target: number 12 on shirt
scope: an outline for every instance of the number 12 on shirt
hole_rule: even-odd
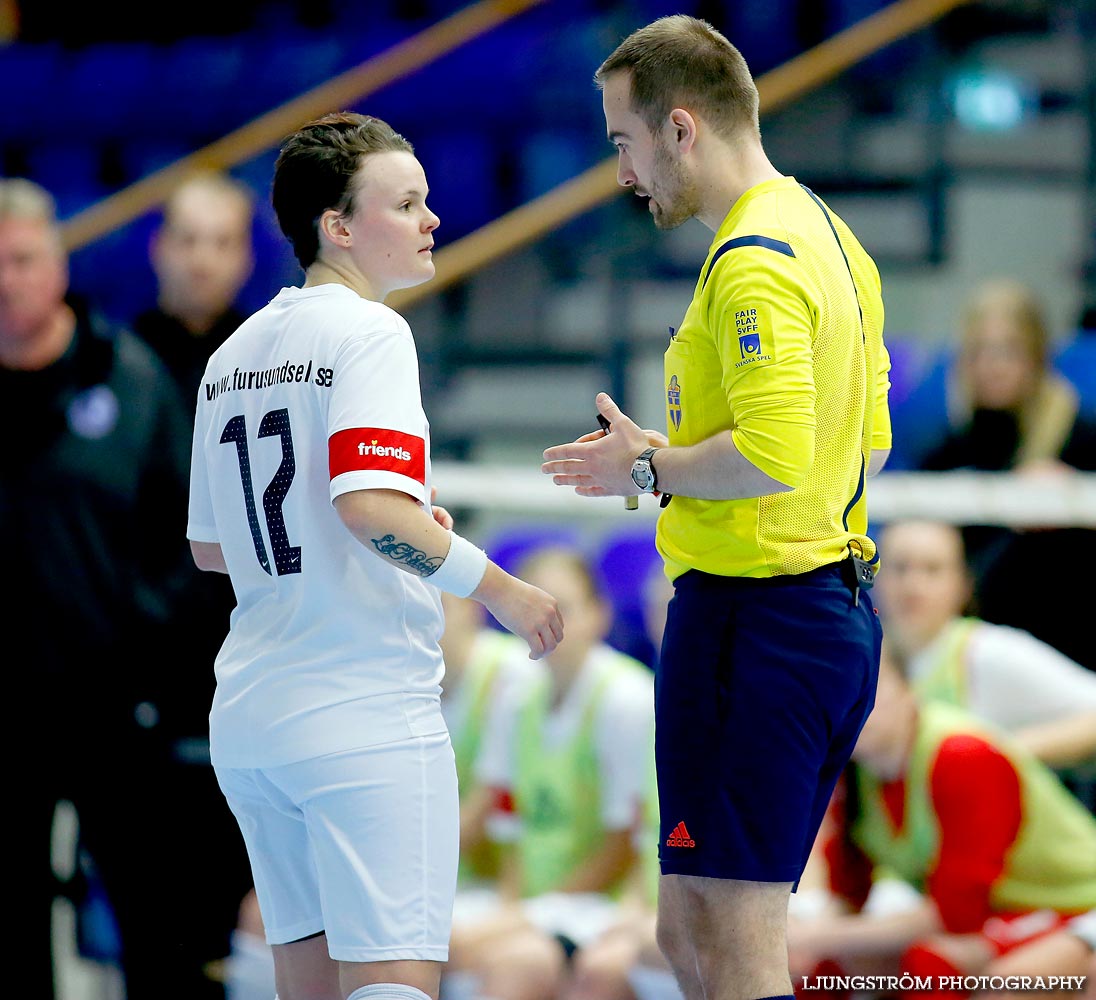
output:
[[[301,572],[301,548],[290,544],[286,529],[282,506],[295,474],[295,461],[289,415],[287,408],[269,411],[262,417],[258,432],[258,438],[278,436],[281,440],[282,460],[274,476],[263,492],[263,510],[274,555],[275,566],[279,576]],[[269,559],[259,524],[253,486],[245,417],[241,414],[229,419],[222,432],[219,443],[232,443],[236,445],[246,513],[257,559],[265,572],[271,574]]]

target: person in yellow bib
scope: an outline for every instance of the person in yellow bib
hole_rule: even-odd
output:
[[[633,835],[647,794],[654,719],[652,674],[646,666],[605,644],[611,611],[589,562],[575,550],[547,547],[532,553],[520,570],[549,589],[567,614],[568,634],[552,654],[517,683],[508,685],[497,710],[489,714],[474,779],[490,791],[493,805],[487,828],[491,837],[505,844],[496,906],[456,909],[444,990],[447,998],[469,988],[497,1000],[556,1000],[574,953],[617,919],[619,901],[638,872]]]
[[[858,741],[846,783],[835,799],[835,827],[825,846],[832,890],[854,909],[862,905],[880,868],[889,870],[922,892],[921,905],[886,916],[828,912],[813,920],[793,920],[788,934],[795,970],[904,975],[929,979],[930,992],[956,995],[953,978],[992,972],[997,960],[1096,906],[1096,820],[1047,767],[1001,732],[960,709],[940,702],[920,703],[900,671],[886,658],[881,669],[876,705]]]
[[[876,547],[867,530],[867,479],[882,467],[890,450],[889,359],[882,337],[884,310],[878,268],[847,225],[816,194],[771,164],[761,143],[757,89],[742,54],[708,22],[680,15],[658,19],[628,36],[597,71],[609,141],[618,149],[618,182],[645,199],[656,226],[668,230],[696,218],[715,234],[692,298],[665,351],[666,434],[641,429],[603,392],[594,400],[611,433],[596,431],[545,451],[542,472],[589,498],[658,492],[663,502],[655,542],[674,585],[656,677],[656,761],[660,816],[659,941],[687,998],[750,1000],[792,993],[784,946],[789,894],[799,879],[834,786],[873,702],[882,630],[867,592],[874,578]]]
[[[1025,631],[962,615],[972,596],[972,582],[965,557],[962,533],[950,524],[922,520],[890,522],[880,534],[880,545],[888,564],[878,583],[879,608],[889,641],[920,699],[940,700],[959,707],[1009,732],[1013,738],[1050,766],[1060,769],[1096,759],[1096,674]]]

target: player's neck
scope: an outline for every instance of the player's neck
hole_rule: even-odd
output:
[[[367,278],[355,269],[338,262],[332,262],[317,259],[307,270],[304,287],[312,287],[325,284],[341,284],[351,289],[363,298],[373,301],[382,302],[388,292],[375,288]]]
[[[561,657],[555,653],[549,656],[547,660],[551,679],[551,706],[555,708],[562,704],[582,670],[586,660],[585,654],[580,659],[573,656]]]
[[[892,628],[891,639],[897,647],[900,654],[907,659],[922,653],[938,642],[957,618],[951,617],[935,625],[917,629],[910,629]]]
[[[209,334],[218,321],[227,311],[227,307],[219,309],[200,309],[184,301],[173,301],[169,296],[163,295],[158,300],[158,306],[162,313],[173,318],[193,337],[200,338]]]

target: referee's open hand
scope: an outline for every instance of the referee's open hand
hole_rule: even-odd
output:
[[[552,476],[555,485],[572,486],[577,494],[590,497],[627,496],[636,493],[636,487],[631,478],[633,460],[649,445],[649,436],[658,433],[645,431],[623,413],[607,393],[600,392],[595,400],[598,411],[610,424],[612,433],[598,431],[585,434],[576,441],[546,449],[543,454],[542,472]]]

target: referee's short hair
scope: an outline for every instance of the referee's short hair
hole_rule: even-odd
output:
[[[276,161],[272,191],[272,202],[281,230],[289,241],[302,268],[307,269],[315,262],[319,251],[318,221],[324,212],[332,208],[345,216],[352,215],[355,209],[353,180],[365,158],[372,154],[391,151],[414,152],[411,143],[385,122],[377,118],[349,112],[337,112],[326,115],[303,126],[284,141]]]
[[[631,108],[643,118],[652,134],[657,134],[673,107],[680,107],[700,117],[727,139],[747,133],[759,136],[758,91],[744,57],[729,40],[706,21],[686,15],[673,15],[660,18],[630,34],[601,65],[594,76],[600,88],[608,76],[621,71],[631,73]]]

